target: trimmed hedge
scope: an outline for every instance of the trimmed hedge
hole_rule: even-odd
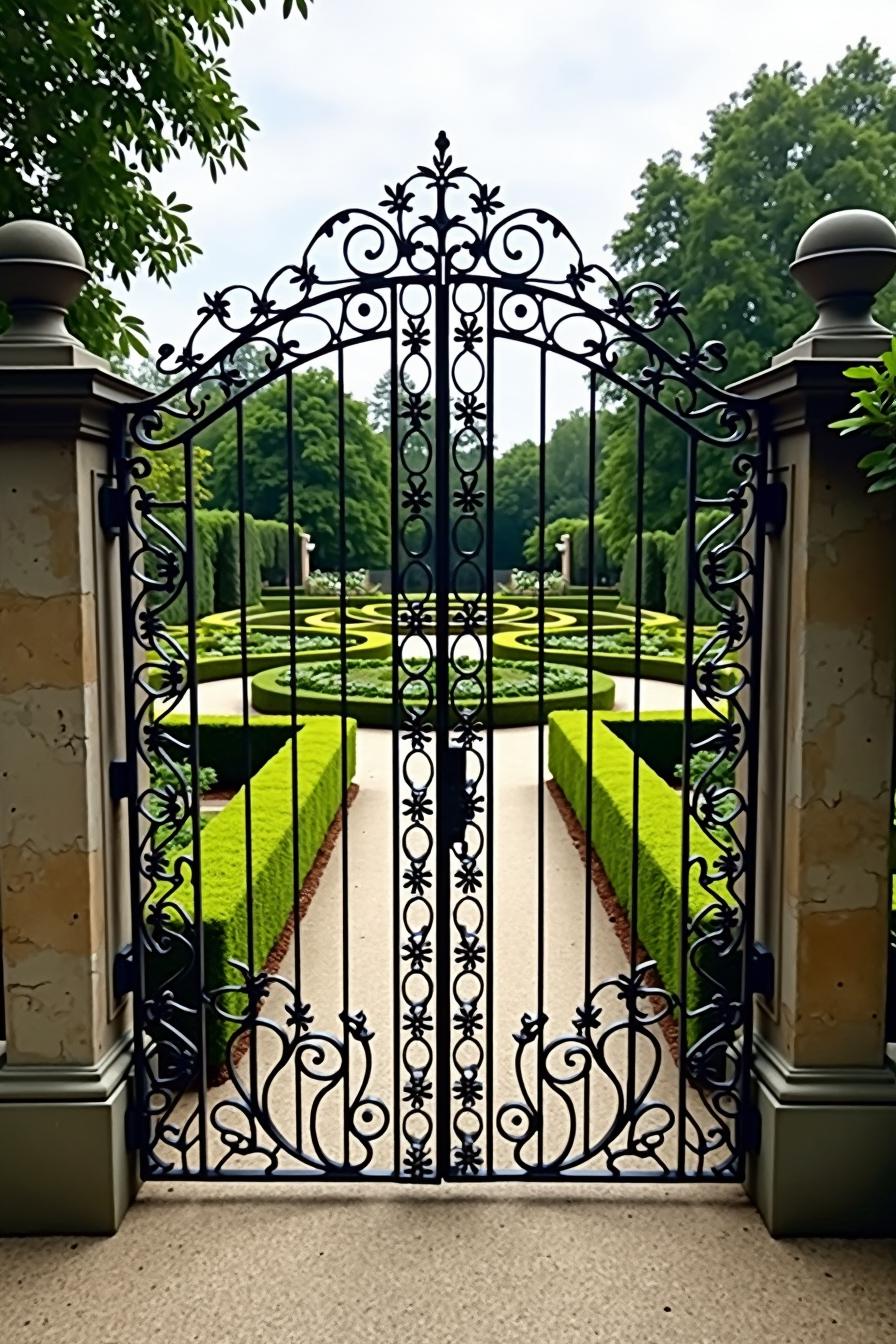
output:
[[[277,683],[281,669],[262,671],[252,679],[251,696],[253,707],[261,713],[283,714],[290,704],[290,689]],[[537,696],[500,698],[496,695],[491,705],[491,721],[494,727],[509,727],[536,724],[539,720],[539,700]],[[362,726],[389,728],[393,727],[393,707],[391,699],[378,699],[348,695],[344,711]],[[305,714],[339,715],[343,713],[342,696],[300,689],[296,697],[298,709]],[[543,697],[545,719],[554,710],[583,708],[587,706],[587,689],[583,688],[547,694]],[[595,709],[611,709],[615,700],[615,685],[610,677],[595,671],[593,678],[592,704]],[[452,710],[451,721],[456,722],[458,716]]]
[[[292,719],[290,715],[279,716],[251,717],[248,722],[249,750],[247,754],[244,719],[237,715],[202,716],[198,725],[199,766],[214,769],[219,787],[225,788],[238,787],[245,783],[247,776],[247,756],[249,763],[248,778],[264,765],[291,739]],[[191,719],[187,714],[171,714],[163,721],[166,732],[186,749],[190,747]],[[298,725],[300,732],[304,725],[301,720]]]
[[[666,581],[668,561],[673,541],[672,535],[663,531],[642,533],[641,596],[641,608],[661,613],[666,610]],[[620,603],[635,607],[637,595],[637,538],[633,536],[626,553],[620,578]]]
[[[244,787],[225,808],[210,819],[201,836],[202,910],[206,994],[239,982],[240,977],[231,961],[248,962],[248,929]],[[260,970],[278,939],[294,906],[292,804],[292,744],[288,741],[251,779],[252,888],[255,942],[254,970]],[[300,879],[304,883],[342,800],[341,719],[319,718],[303,721],[298,738],[299,840],[298,866]],[[206,1067],[212,1072],[225,1060],[227,1044],[237,1027],[220,1016],[222,1012],[241,1017],[248,1005],[244,990],[214,995],[219,1012],[206,1011]],[[354,775],[356,724],[347,720],[347,780]],[[199,1039],[195,1015],[187,1014],[176,1027],[196,1043]],[[187,913],[193,914],[192,886],[189,878],[176,898]],[[167,980],[173,969],[172,956],[156,957],[155,970]],[[178,1001],[189,1003],[190,989],[186,982],[178,985]]]
[[[645,762],[643,748],[639,769],[639,826],[638,937],[657,965],[667,989],[679,993],[679,938],[681,911],[682,797]],[[624,737],[633,722],[631,714],[593,715],[591,832],[593,844],[621,906],[630,912],[633,832],[633,755]],[[586,824],[587,715],[562,711],[549,716],[548,767],[584,829]],[[641,715],[640,737],[644,743],[660,724],[663,736],[677,727],[680,742],[683,714],[651,713]],[[689,855],[704,857],[712,870],[719,851],[696,822],[690,824]],[[712,989],[690,970],[687,979],[687,1005],[691,1013],[707,1004]],[[693,918],[710,900],[691,871],[687,906]],[[695,746],[717,721],[707,712],[694,712]],[[689,1041],[703,1035],[711,1024],[711,1014],[689,1023]],[[740,967],[723,970],[704,959],[705,969],[724,978]],[[701,723],[706,723],[706,733],[698,737]]]

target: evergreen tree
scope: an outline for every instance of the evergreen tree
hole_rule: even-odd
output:
[[[340,466],[338,424],[338,384],[330,369],[312,368],[293,377],[293,414],[295,465],[295,515],[315,541],[317,568],[337,568],[340,561]],[[388,563],[390,506],[388,445],[369,425],[366,404],[344,396],[345,468],[343,480],[346,516],[346,560],[348,567],[376,568]],[[288,521],[286,409],[283,380],[278,380],[247,399],[243,416],[245,508],[256,517]],[[213,452],[213,502],[217,507],[235,509],[239,502],[239,477],[236,429],[232,412],[223,417],[228,424]]]
[[[798,63],[773,71],[761,66],[744,90],[711,112],[700,151],[690,167],[675,150],[646,165],[636,192],[634,208],[613,241],[616,271],[625,282],[655,281],[679,293],[699,341],[719,339],[728,347],[728,367],[718,381],[732,382],[758,369],[812,324],[812,311],[787,271],[800,235],[816,217],[839,208],[862,207],[896,215],[896,67],[864,39],[817,80],[809,80]],[[635,409],[631,398],[609,416],[600,472],[602,532],[611,556],[621,562],[635,528]],[[685,435],[656,413],[648,417],[645,528],[676,530],[685,510]],[[699,453],[701,491],[720,494],[729,480],[730,452],[705,446]],[[880,320],[892,323],[896,307],[892,292],[877,305]],[[667,338],[676,349],[674,325]]]

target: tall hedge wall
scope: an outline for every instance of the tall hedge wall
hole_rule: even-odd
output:
[[[289,547],[289,525],[278,520],[258,519],[256,525],[260,550],[261,579],[268,584],[279,585],[288,584],[290,570]],[[294,570],[297,577],[300,570],[299,540],[303,530],[296,524],[295,531],[294,556]]]
[[[587,584],[589,579],[588,550],[589,526],[587,517],[575,521],[568,527],[571,549],[572,583],[578,585]],[[617,582],[618,570],[608,556],[601,539],[598,526],[594,526],[594,583],[600,585],[606,585]]]
[[[687,613],[688,589],[687,576],[688,570],[687,519],[685,519],[672,539],[666,581],[665,611],[684,619]],[[694,618],[697,625],[715,625],[719,619],[719,611],[707,600],[695,578],[694,599]],[[697,544],[714,528],[730,516],[721,510],[700,510],[695,517],[695,540]]]
[[[666,611],[666,588],[668,563],[673,544],[673,535],[664,531],[642,533],[641,594],[641,607],[651,611]],[[637,538],[633,537],[627,550],[620,577],[620,597],[622,604],[635,607],[637,595]]]
[[[240,515],[232,510],[200,510],[195,511],[193,540],[196,583],[196,615],[202,617],[217,611],[229,611],[241,606],[240,571]],[[259,601],[262,587],[262,558],[264,545],[259,534],[259,523],[250,515],[245,516],[245,582],[246,606]],[[185,581],[182,589],[164,613],[167,624],[185,624],[188,619],[188,589]],[[164,514],[164,524],[181,541],[185,540],[186,524],[182,513],[172,510]],[[277,524],[283,531],[281,555],[286,555],[286,524]],[[158,563],[151,558],[150,572],[158,575]],[[165,539],[159,534],[153,538],[161,544]]]

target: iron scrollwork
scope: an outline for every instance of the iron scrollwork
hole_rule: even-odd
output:
[[[676,1114],[653,1094],[662,1059],[658,1031],[675,1016],[689,1085],[685,1145],[697,1175],[725,1176],[736,1167],[746,1062],[739,1036],[746,1014],[740,981],[752,896],[745,826],[752,803],[745,780],[753,758],[748,653],[756,639],[756,528],[762,452],[748,449],[754,408],[713,385],[725,361],[721,343],[697,341],[678,295],[651,281],[624,286],[604,266],[588,262],[567,226],[546,210],[504,208],[500,192],[456,163],[442,132],[431,161],[385,191],[377,209],[341,209],[318,228],[298,262],[280,268],[261,290],[238,284],[207,296],[183,348],[161,347],[159,366],[172,385],[132,409],[120,475],[129,505],[124,576],[126,622],[137,655],[131,681],[135,922],[144,964],[138,1058],[143,1109],[150,1128],[149,1175],[190,1174],[210,1161],[221,1176],[260,1159],[265,1172],[364,1176],[379,1138],[395,1127],[397,1178],[488,1177],[494,1133],[511,1146],[517,1174],[617,1174],[632,1161],[666,1178],[680,1173],[663,1151]],[[518,1099],[499,1105],[492,1125],[487,1076],[494,1027],[488,1012],[493,931],[490,925],[490,696],[491,364],[498,339],[572,360],[618,394],[629,394],[713,450],[731,451],[735,484],[721,499],[695,498],[694,508],[723,508],[726,520],[699,539],[692,560],[695,583],[718,614],[717,629],[694,654],[687,687],[714,722],[699,747],[714,757],[687,791],[688,815],[717,848],[716,859],[690,858],[688,880],[704,899],[687,917],[687,985],[700,982],[702,1008],[692,1010],[673,986],[657,987],[651,965],[595,985],[575,1013],[570,1030],[552,1038],[545,1014],[525,1014],[515,1038]],[[395,515],[393,593],[399,829],[396,1068],[400,1076],[393,1113],[370,1092],[373,1030],[361,1010],[342,1015],[343,1036],[318,1029],[300,987],[281,974],[235,964],[233,984],[203,984],[189,836],[198,819],[196,766],[181,737],[165,727],[172,710],[196,685],[195,652],[172,636],[165,615],[189,582],[193,497],[161,502],[150,488],[153,453],[177,447],[189,464],[195,433],[280,376],[330,353],[385,338],[393,344]],[[449,844],[447,891],[439,890],[438,777],[446,748],[467,753],[463,832]],[[205,1017],[226,1039],[228,1097],[211,1106],[207,1131],[194,1088],[205,1067],[197,1021]],[[287,1076],[303,1075],[315,1090],[307,1143],[277,1118],[276,1087]],[[449,910],[449,1025],[438,1050],[439,901]],[[442,441],[449,456],[448,535],[438,536],[434,521],[436,457]],[[440,650],[451,664],[450,732],[440,737],[433,676]],[[436,549],[447,550],[450,629],[436,630]],[[450,1156],[447,1171],[437,1163],[436,1100],[449,1088]],[[347,1145],[334,1152],[317,1118],[338,1103],[346,1116]],[[248,1085],[237,1059],[245,1047],[254,1059],[263,1039],[271,1064],[260,1086]],[[610,1056],[623,1033],[636,1044],[637,1068],[624,1078]],[[604,1096],[599,1134],[583,1125],[583,1097]],[[562,1118],[543,1158],[532,1156],[534,1140],[547,1141],[545,1105]],[[451,315],[446,332],[437,332],[439,304]],[[433,404],[440,373],[449,404]],[[544,1087],[532,1089],[533,1065]]]

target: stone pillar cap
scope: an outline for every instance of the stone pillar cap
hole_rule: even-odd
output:
[[[789,349],[772,360],[775,364],[795,356],[852,357],[879,354],[893,334],[871,316],[875,297],[896,273],[896,226],[883,215],[866,209],[847,209],[830,213],[816,220],[801,237],[790,272],[817,307],[818,317],[814,326]]]
[[[11,365],[107,364],[84,350],[83,344],[69,332],[66,323],[67,312],[90,277],[82,250],[73,236],[57,225],[35,219],[20,219],[0,225],[0,297],[9,307],[11,318],[10,326],[0,336],[0,364]]]

